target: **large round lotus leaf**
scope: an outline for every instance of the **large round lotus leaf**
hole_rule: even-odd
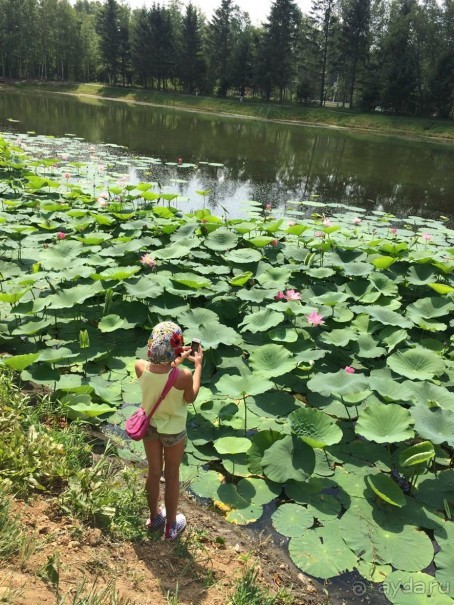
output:
[[[69,359],[76,357],[79,353],[75,353],[70,349],[66,347],[61,347],[54,349],[50,349],[41,350],[39,354],[39,361],[44,361],[49,363],[53,363],[64,360]]]
[[[314,517],[310,514],[306,508],[298,504],[287,503],[279,506],[272,516],[271,519],[273,526],[278,532],[287,537],[295,537],[302,536],[314,523]]]
[[[414,433],[411,427],[413,422],[409,411],[401,406],[394,404],[386,404],[377,403],[368,406],[360,412],[356,426],[356,432],[369,440],[379,443],[396,443],[413,437]]]
[[[103,288],[100,282],[92,284],[81,284],[77,286],[63,290],[61,290],[56,293],[49,296],[45,299],[46,307],[50,309],[62,309],[75,307],[74,305],[83,303],[88,299],[95,296],[104,289]]]
[[[279,440],[283,439],[283,436],[279,431],[267,430],[265,431],[261,431],[255,434],[251,439],[252,443],[251,447],[248,452],[249,470],[253,473],[259,475],[263,474],[262,461],[264,452],[274,443]]]
[[[422,572],[412,572],[394,571],[384,581],[381,592],[390,600],[393,605],[452,605],[453,601],[447,593],[445,588],[441,586],[433,576]]]
[[[436,555],[434,561],[437,569],[435,575],[442,587],[444,592],[454,598],[453,574],[454,566],[454,525],[452,521],[447,523],[442,527],[438,528],[435,532],[436,538],[441,550]]]
[[[454,310],[454,302],[451,300],[443,298],[427,297],[418,300],[407,307],[407,314],[415,317],[418,319],[422,318],[431,319],[448,315]]]
[[[408,272],[407,279],[408,282],[413,285],[425,285],[436,280],[437,274],[432,265],[423,265],[415,265],[410,268]]]
[[[307,386],[310,391],[318,393],[327,397],[331,395],[342,397],[349,395],[353,395],[367,390],[368,386],[368,382],[365,377],[358,374],[349,374],[343,369],[335,373],[317,373],[308,381]]]
[[[250,248],[240,248],[226,253],[224,258],[228,261],[238,264],[257,262],[262,259],[262,254],[257,250]]]
[[[357,557],[345,544],[335,524],[330,524],[329,526],[306,531],[304,535],[300,537],[291,538],[289,542],[289,553],[296,566],[306,573],[321,579],[327,579],[338,575],[347,571],[352,571],[357,564]]]
[[[216,313],[211,310],[203,308],[197,307],[198,308],[191,309],[179,315],[178,319],[180,324],[188,328],[193,328],[197,329],[208,322],[219,321],[219,317]]]
[[[387,503],[397,507],[403,507],[406,503],[404,495],[400,488],[389,475],[382,474],[368,475],[366,479],[369,485],[376,495]]]
[[[424,503],[432,508],[444,511],[446,502],[452,507],[454,504],[454,469],[449,469],[438,473],[436,477],[434,474],[424,475],[417,480],[417,488],[414,495],[419,501]]]
[[[420,347],[416,347],[405,351],[398,351],[387,358],[387,363],[394,372],[411,379],[422,380],[430,380],[444,372],[445,368],[445,363],[441,357],[434,352]]]
[[[226,326],[214,320],[210,320],[196,328],[188,328],[185,334],[185,338],[189,341],[193,338],[199,338],[205,351],[209,349],[217,349],[219,345],[233,345],[241,342],[241,337],[234,329]]]
[[[282,290],[288,282],[292,273],[292,268],[284,265],[272,266],[265,263],[261,263],[255,277],[258,283],[265,288],[269,288],[274,287],[276,290],[276,295],[278,290]]]
[[[359,350],[357,354],[358,358],[372,359],[382,357],[384,357],[386,353],[386,348],[378,346],[377,341],[372,338],[369,334],[362,334],[357,339],[357,343]]]
[[[263,512],[263,508],[260,506],[253,503],[249,503],[242,508],[237,509],[233,509],[227,513],[226,520],[231,523],[239,525],[246,525],[254,522],[258,520],[262,516]]]
[[[433,445],[430,441],[424,441],[403,450],[399,453],[399,467],[409,467],[426,462],[435,457],[435,451]]]
[[[288,328],[279,327],[269,331],[268,336],[272,341],[277,342],[295,343],[298,339],[298,334],[294,328]]]
[[[435,407],[430,408],[419,405],[411,409],[411,414],[415,422],[415,428],[421,437],[428,439],[433,443],[438,444],[445,442],[452,447],[454,446],[454,411]]]
[[[139,271],[140,271],[140,267],[130,266],[124,267],[112,267],[105,270],[100,273],[95,273],[90,276],[94,280],[108,280],[121,281],[127,279],[131,277]]]
[[[279,483],[283,483],[291,479],[299,481],[306,481],[315,469],[315,457],[313,449],[297,437],[287,436],[273,444],[265,451],[261,462],[265,475],[272,481]]]
[[[103,317],[100,321],[98,325],[98,329],[102,332],[112,332],[122,327],[124,322],[124,319],[118,315],[114,314],[110,314]]]
[[[389,563],[396,569],[408,571],[419,571],[426,568],[432,560],[434,554],[432,542],[426,533],[410,526],[405,526],[397,531],[380,529],[371,536],[375,559],[378,562]]]
[[[393,297],[398,294],[398,287],[395,281],[386,276],[382,273],[376,272],[369,277],[369,281],[373,284],[374,288],[375,289],[385,296],[389,296]]]
[[[399,326],[401,328],[409,328],[413,326],[412,322],[408,320],[400,313],[394,311],[388,308],[377,305],[373,306],[369,306],[366,311],[371,318],[385,325]]]
[[[203,277],[197,275],[193,273],[176,273],[171,277],[172,281],[176,283],[181,284],[187,287],[195,290],[203,288],[208,288],[212,285],[211,281]]]
[[[248,478],[244,478],[239,481],[237,485],[237,489],[239,494],[244,500],[252,502],[258,505],[264,505],[276,499],[280,494],[282,490],[281,486],[261,478],[253,477]]]
[[[217,491],[221,483],[222,476],[218,473],[214,471],[209,470],[198,476],[192,481],[190,485],[190,489],[197,495],[201,497],[209,498],[214,499],[217,497]]]
[[[236,292],[236,296],[239,300],[260,303],[267,299],[273,299],[276,294],[275,288],[271,289],[253,288],[249,289],[242,289]]]
[[[158,315],[156,323],[160,320],[160,316],[164,316],[164,318],[171,317],[173,321],[178,316],[189,309],[189,304],[186,302],[179,296],[175,296],[166,292],[165,294],[158,297],[150,299],[150,312]]]
[[[379,339],[386,345],[388,349],[388,353],[392,351],[398,344],[406,339],[408,334],[407,331],[393,326],[389,326],[380,331],[379,335]]]
[[[219,454],[234,454],[243,453],[248,451],[251,445],[251,441],[249,439],[242,437],[233,437],[222,437],[218,439],[214,442],[214,446],[216,450]]]
[[[36,334],[49,327],[48,326],[55,320],[51,317],[43,319],[37,318],[33,318],[20,325],[12,331],[12,335],[25,336],[31,336]]]
[[[83,400],[78,402],[66,405],[65,414],[71,419],[91,419],[106,414],[111,414],[115,412],[115,408],[110,407],[106,404],[85,403]]]
[[[324,524],[331,521],[337,520],[342,508],[341,502],[333,495],[320,493],[322,494],[315,494],[311,496],[307,505],[307,508],[311,515],[321,523]]]
[[[289,392],[274,390],[248,398],[247,403],[248,409],[262,418],[267,417],[285,417],[291,412],[299,408],[299,403]]]
[[[371,274],[374,270],[373,265],[363,262],[350,262],[342,265],[342,269],[345,275],[352,276],[363,276]]]
[[[398,382],[393,379],[389,370],[382,370],[378,371],[372,371],[369,378],[370,387],[375,391],[383,398],[390,399],[394,401],[411,401],[411,391],[406,385]]]
[[[40,252],[39,260],[43,269],[52,271],[63,270],[70,265],[72,260],[78,259],[82,253],[83,245],[79,242],[72,240],[64,240]]]
[[[251,473],[248,468],[249,462],[248,455],[244,453],[239,454],[226,454],[222,455],[222,465],[227,472],[231,475],[238,477],[250,477]]]
[[[378,583],[382,583],[389,575],[392,571],[392,567],[389,565],[378,565],[365,561],[360,560],[357,569],[360,575],[367,580],[371,582]],[[359,585],[362,590],[362,585]]]
[[[272,328],[274,328],[284,321],[284,314],[268,309],[264,309],[264,310],[246,315],[240,326],[242,326],[242,332],[247,331],[254,333],[268,331]]]
[[[265,392],[275,387],[273,383],[264,377],[253,374],[244,374],[240,376],[224,374],[217,382],[215,386],[218,391],[235,399],[239,399],[249,395],[257,395]]]
[[[342,431],[329,416],[322,411],[308,407],[303,407],[290,414],[290,421],[293,432],[297,434],[300,438],[313,448],[322,448],[328,445],[332,445],[341,441],[343,435]]]
[[[229,250],[235,247],[238,241],[238,236],[233,233],[233,232],[221,227],[217,229],[208,235],[205,240],[205,246],[211,250],[220,251],[224,251]]]
[[[250,356],[249,361],[255,373],[270,378],[280,376],[293,370],[297,364],[292,355],[288,350],[281,345],[271,344],[255,348]]]
[[[380,471],[371,466],[351,467],[344,465],[344,467],[337,466],[335,470],[335,474],[332,478],[349,497],[362,498],[372,498],[374,494],[366,482],[365,477],[373,473],[379,473]]]
[[[357,334],[352,330],[348,328],[343,328],[339,329],[335,329],[328,332],[322,333],[320,337],[320,341],[324,342],[325,344],[334,345],[337,347],[344,347],[353,340],[357,340]]]
[[[158,250],[153,251],[153,256],[158,259],[166,260],[177,259],[184,259],[188,257],[191,253],[191,247],[186,245],[177,244],[173,244]]]
[[[28,354],[18,355],[6,358],[2,360],[5,365],[17,371],[22,371],[30,365],[34,363],[39,357],[41,353],[30,353]]]
[[[409,391],[413,400],[423,406],[435,404],[444,408],[454,411],[454,392],[449,391],[447,388],[428,382],[421,382],[405,381],[403,384]]]

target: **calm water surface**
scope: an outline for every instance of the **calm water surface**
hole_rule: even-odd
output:
[[[253,199],[279,208],[288,200],[303,200],[312,195],[320,196],[319,201],[332,202],[390,212],[401,217],[412,215],[436,218],[443,214],[454,220],[454,145],[419,142],[383,136],[373,136],[330,129],[268,123],[254,120],[221,117],[178,110],[139,106],[121,102],[87,99],[55,94],[0,91],[0,129],[12,128],[8,118],[20,121],[12,126],[19,132],[34,131],[39,134],[59,136],[72,132],[92,143],[108,143],[126,146],[130,152],[174,162],[180,158],[189,163],[207,162],[224,164],[224,169],[198,171],[190,178],[184,194],[188,196],[198,190],[212,190],[207,202],[216,211],[221,203],[234,216],[242,201]]]

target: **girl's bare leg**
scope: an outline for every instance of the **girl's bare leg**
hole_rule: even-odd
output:
[[[164,466],[165,488],[165,501],[167,520],[168,525],[175,522],[179,497],[179,468],[183,456],[186,443],[186,437],[182,441],[172,446],[164,447]]]
[[[152,519],[158,514],[159,509],[160,482],[163,466],[163,447],[159,439],[154,439],[152,440],[144,440],[143,442],[148,464],[148,472],[145,486],[146,490],[147,500],[150,511],[150,518]]]

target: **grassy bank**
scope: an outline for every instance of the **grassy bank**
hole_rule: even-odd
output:
[[[454,142],[454,121],[410,117],[397,117],[378,113],[370,114],[338,107],[305,107],[294,105],[282,105],[275,103],[264,103],[247,99],[241,104],[237,98],[221,99],[214,97],[195,96],[176,93],[165,93],[134,88],[111,87],[97,84],[59,83],[13,83],[16,88],[23,90],[36,90],[71,94],[83,96],[88,95],[134,103],[141,103],[165,107],[207,112],[222,115],[234,115],[256,119],[297,123],[368,131],[391,135],[426,138]]]

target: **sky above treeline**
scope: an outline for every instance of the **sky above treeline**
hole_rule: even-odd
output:
[[[269,14],[271,5],[271,0],[237,0],[236,3],[244,12],[248,12],[253,25],[259,25],[266,20]],[[192,0],[193,5],[198,6],[209,20],[213,13],[221,4],[221,0]],[[141,8],[144,6],[149,9],[156,0],[123,0],[123,4],[127,4],[133,8]],[[308,14],[311,4],[311,0],[296,0],[296,3],[304,14]],[[166,5],[166,0],[162,0],[157,4]],[[188,2],[182,2],[184,7]]]

